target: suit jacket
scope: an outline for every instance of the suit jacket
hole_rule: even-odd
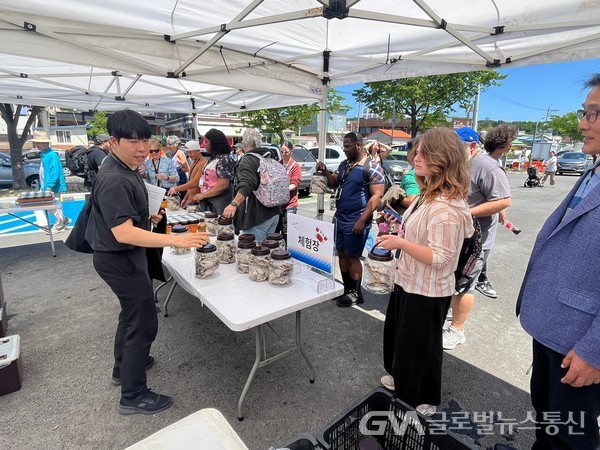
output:
[[[569,203],[588,173],[586,172],[561,204],[551,215],[542,228],[536,240],[517,302],[517,314],[525,331],[542,344],[562,354],[566,354],[572,349],[587,362],[600,369],[600,240],[597,235],[600,228],[600,184],[587,194],[562,222],[562,219]]]

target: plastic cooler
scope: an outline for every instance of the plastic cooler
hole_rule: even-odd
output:
[[[360,448],[379,448],[389,450],[460,450],[467,449],[476,450],[476,447],[462,441],[454,433],[446,431],[417,412],[412,408],[394,397],[384,389],[378,388],[343,412],[320,432],[317,437],[318,443],[326,450],[332,449],[336,450]]]
[[[22,367],[20,356],[20,335],[11,336],[0,338],[0,396],[5,395],[20,390],[22,385],[21,381]]]

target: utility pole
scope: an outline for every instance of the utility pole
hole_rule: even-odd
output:
[[[391,135],[391,139],[390,146],[394,144],[394,134],[396,110],[396,103],[394,98],[393,103],[392,118]]]
[[[476,97],[475,95],[475,100],[473,110],[473,130],[477,131],[478,129],[478,114],[480,95],[480,85],[478,82]]]

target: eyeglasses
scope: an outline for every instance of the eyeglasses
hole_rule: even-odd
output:
[[[148,152],[153,153],[159,153],[160,151],[160,149],[150,149],[150,151]]]
[[[582,121],[584,117],[586,118],[587,122],[591,124],[597,121],[598,115],[600,111],[598,110],[591,109],[587,111],[583,110],[578,110],[576,114],[579,121]]]

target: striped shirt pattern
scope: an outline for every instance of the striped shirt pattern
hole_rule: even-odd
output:
[[[464,238],[471,236],[474,231],[471,214],[466,200],[448,200],[439,198],[433,201],[425,202],[412,214],[417,201],[415,200],[405,214],[404,239],[420,245],[430,247],[433,251],[433,264],[429,265],[420,262],[403,252],[396,262],[396,269],[395,282],[407,292],[430,297],[445,297],[454,294],[455,282],[454,272],[457,267],[459,254]]]

